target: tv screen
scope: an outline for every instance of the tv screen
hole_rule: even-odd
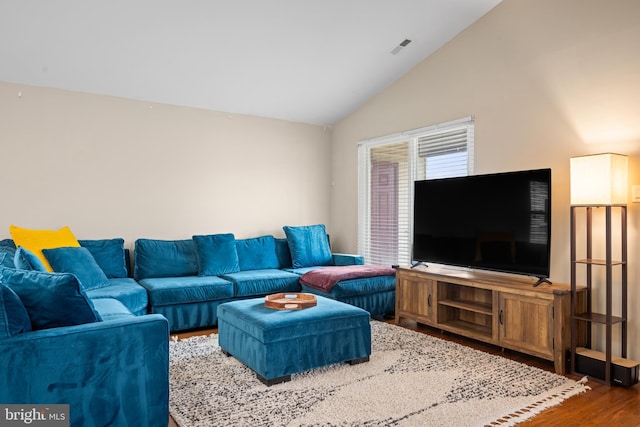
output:
[[[551,201],[551,169],[534,170],[417,181],[414,188],[414,212],[413,259],[418,262],[433,263],[513,273],[544,278],[549,277],[550,263]]]

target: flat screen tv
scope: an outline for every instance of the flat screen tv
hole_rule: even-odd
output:
[[[549,277],[550,265],[551,206],[551,169],[546,169],[533,170],[416,181],[414,189],[414,203],[413,258],[416,263],[434,263],[476,269],[490,270],[537,277],[539,285]]]

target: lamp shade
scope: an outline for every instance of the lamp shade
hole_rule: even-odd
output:
[[[570,158],[571,200],[572,205],[627,205],[628,161],[627,156],[610,153],[598,154]]]

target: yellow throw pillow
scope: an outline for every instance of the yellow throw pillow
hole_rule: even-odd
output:
[[[62,247],[79,247],[80,245],[68,226],[66,226],[58,230],[38,230],[21,228],[10,224],[10,233],[16,246],[20,246],[31,251],[41,260],[48,271],[53,271],[53,270],[46,258],[42,253],[42,249],[50,249]]]

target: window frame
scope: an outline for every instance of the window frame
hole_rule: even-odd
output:
[[[413,183],[418,180],[429,179],[429,173],[427,169],[427,157],[420,155],[420,148],[424,149],[424,144],[420,147],[420,140],[426,137],[434,137],[437,142],[439,133],[443,135],[456,130],[466,129],[466,175],[472,175],[474,171],[474,132],[475,126],[473,116],[468,116],[463,118],[381,137],[358,142],[358,225],[357,236],[358,253],[364,256],[366,264],[406,264],[412,262],[413,228]],[[401,206],[404,213],[398,216],[398,223],[395,232],[398,236],[397,246],[388,258],[383,252],[375,250],[371,240],[372,232],[372,161],[374,150],[392,146],[396,144],[401,145],[406,144],[407,156],[406,163],[406,175],[397,176],[400,184],[405,189],[406,194],[398,192],[397,206]],[[407,230],[400,230],[398,224],[406,224]],[[458,170],[457,175],[452,174],[448,176],[460,176],[462,170]],[[393,254],[397,254],[397,258],[392,260]],[[401,219],[402,215],[408,216]],[[398,151],[398,155],[403,154]]]

